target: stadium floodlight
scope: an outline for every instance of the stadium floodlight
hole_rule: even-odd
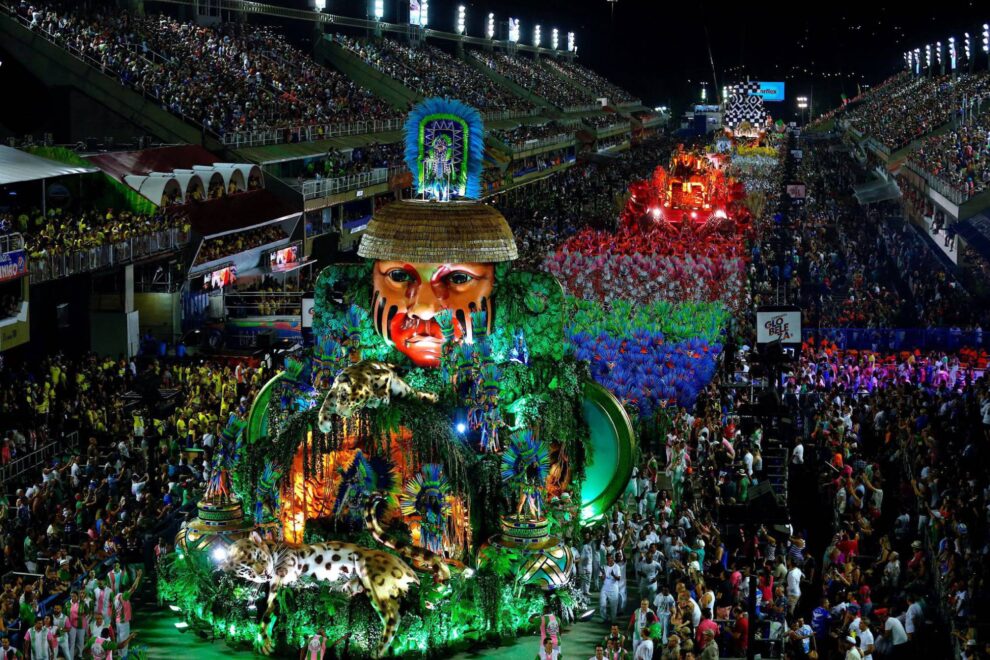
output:
[[[559,41],[559,32],[557,28],[553,28],[551,35],[551,47],[554,51],[558,49]]]
[[[986,23],[982,25],[982,48],[985,53],[990,53],[990,25],[986,24]]]
[[[420,17],[419,15],[420,22],[420,26],[424,28],[428,25],[428,15],[429,5],[427,0],[421,0],[420,7]]]
[[[804,96],[798,96],[796,100],[797,100],[797,107],[802,110],[808,109],[809,105],[808,101],[808,97]]]
[[[534,47],[540,48],[541,44],[541,27],[538,23],[534,28],[533,43]]]
[[[942,45],[940,41],[937,41],[935,47],[936,45],[936,61],[938,65],[942,65]]]
[[[930,44],[926,44],[925,48],[926,56],[925,60],[926,64],[926,68],[930,68],[932,63],[932,49]]]
[[[374,0],[373,13],[375,20],[381,21],[384,15],[384,0]]]
[[[957,65],[957,57],[955,39],[954,37],[950,37],[948,41],[948,48],[950,63],[950,69],[954,71]]]
[[[494,13],[489,13],[488,17],[487,28],[487,37],[490,39],[494,39],[495,33],[495,17]]]
[[[916,74],[920,74],[920,48],[916,48],[914,51],[915,71]]]
[[[457,34],[461,35],[465,34],[466,24],[466,7],[463,5],[459,5],[457,12],[456,28]]]
[[[315,0],[315,10],[322,13],[326,8],[327,0]]]
[[[971,60],[971,39],[970,35],[967,31],[964,35],[964,51],[967,62]]]
[[[568,32],[567,37],[567,48],[568,52],[576,52],[576,48],[575,33],[573,32]]]
[[[509,41],[514,43],[518,43],[520,35],[519,19],[510,17],[508,22],[509,30]]]

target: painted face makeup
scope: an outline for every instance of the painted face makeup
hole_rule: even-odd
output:
[[[471,311],[487,311],[490,331],[492,318],[491,296],[494,282],[494,265],[482,263],[454,263],[446,264],[412,263],[397,261],[376,261],[374,266],[372,310],[375,327],[381,336],[392,343],[418,366],[429,367],[439,366],[444,337],[435,317],[441,310],[448,309],[453,313],[454,336],[458,340],[471,331]]]

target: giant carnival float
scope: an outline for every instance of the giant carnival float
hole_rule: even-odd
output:
[[[646,180],[632,183],[616,232],[581,231],[549,254],[537,273],[512,269],[518,248],[502,214],[477,199],[484,138],[479,113],[455,100],[427,99],[413,110],[406,124],[406,163],[413,176],[417,198],[393,202],[377,210],[357,250],[363,261],[324,268],[315,287],[314,344],[304,356],[291,359],[257,396],[246,419],[233,421],[224,432],[198,512],[176,538],[178,549],[160,568],[159,596],[200,631],[267,655],[293,652],[322,631],[326,640],[342,640],[344,657],[417,657],[500,643],[531,627],[531,618],[549,607],[565,622],[591,609],[575,583],[573,551],[584,527],[598,523],[627,488],[637,452],[636,438],[663,438],[674,410],[691,407],[716,372],[726,322],[743,301],[752,213],[743,185],[729,173],[730,156],[680,148]]]
[[[577,359],[568,344],[564,290],[551,274],[513,271],[517,248],[505,218],[478,200],[484,134],[479,113],[456,101],[429,98],[414,109],[406,125],[408,164],[419,195],[378,209],[360,244],[361,263],[330,266],[321,272],[315,291],[314,346],[305,357],[291,359],[257,396],[246,419],[233,421],[224,432],[196,517],[179,532],[176,551],[160,569],[159,593],[190,625],[267,655],[294,652],[321,629],[329,640],[344,639],[346,657],[420,657],[429,651],[498,642],[526,627],[549,604],[565,619],[585,606],[575,588],[573,546],[583,526],[601,517],[627,486],[635,453],[633,426],[621,403],[592,377],[587,362]]]

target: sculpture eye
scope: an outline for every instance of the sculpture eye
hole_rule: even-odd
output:
[[[413,279],[411,274],[404,270],[399,268],[395,268],[386,273],[386,277],[391,281],[398,284],[410,283]]]
[[[472,275],[463,271],[456,271],[447,275],[447,283],[454,285],[461,285],[469,283],[476,278]]]

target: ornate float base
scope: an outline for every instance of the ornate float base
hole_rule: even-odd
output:
[[[197,502],[198,514],[196,518],[186,524],[176,535],[175,542],[178,547],[186,551],[201,551],[210,554],[219,553],[223,556],[213,558],[218,559],[225,558],[227,549],[232,543],[247,536],[254,528],[253,523],[244,519],[242,502],[234,498],[224,502],[204,501]]]
[[[552,591],[567,585],[574,571],[574,558],[570,548],[563,543],[559,537],[549,535],[549,521],[545,519],[517,519],[510,517],[501,519],[502,533],[490,539],[491,545],[508,549],[520,554],[520,559],[515,571],[521,584],[536,586],[546,591]]]

